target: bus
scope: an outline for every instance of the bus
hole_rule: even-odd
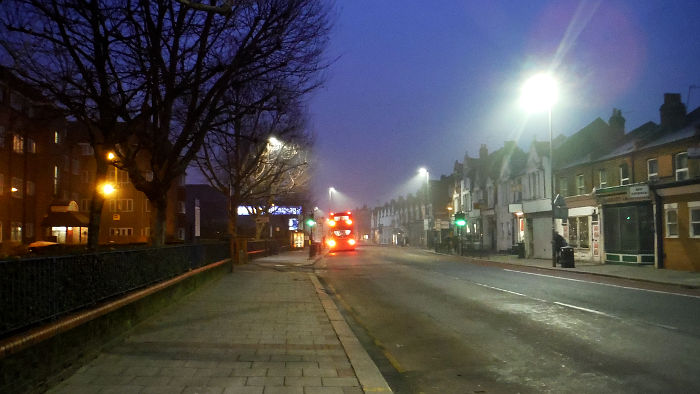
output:
[[[326,240],[326,245],[331,251],[350,250],[355,250],[357,242],[354,220],[351,211],[339,213],[330,213],[327,222],[329,230]]]

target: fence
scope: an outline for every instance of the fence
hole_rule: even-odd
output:
[[[31,326],[104,301],[146,286],[163,281],[191,270],[228,257],[229,253],[228,243],[202,243],[133,250],[124,250],[55,257],[30,258],[0,262],[0,334],[0,338]]]

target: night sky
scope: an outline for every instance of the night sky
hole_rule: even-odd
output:
[[[528,115],[518,103],[521,85],[527,77],[539,71],[553,70],[560,82],[560,99],[553,109],[553,134],[571,135],[598,117],[607,122],[614,108],[621,108],[628,132],[648,121],[659,122],[658,110],[665,92],[680,93],[685,104],[691,84],[699,87],[691,91],[689,109],[700,107],[700,1],[435,1],[339,0],[336,4],[333,30],[327,56],[336,59],[326,73],[326,83],[309,101],[310,125],[317,137],[315,184],[317,205],[324,210],[329,206],[328,186],[337,188],[332,209],[351,209],[366,203],[371,208],[398,196],[415,192],[425,178],[418,175],[418,167],[426,166],[432,179],[451,173],[455,160],[462,161],[465,151],[475,158],[482,143],[492,151],[502,147],[505,140],[516,140],[525,151],[533,140],[549,141],[546,113]]]

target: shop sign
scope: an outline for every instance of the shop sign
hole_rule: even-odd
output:
[[[645,184],[643,185],[633,185],[629,186],[628,191],[628,197],[631,198],[648,198],[649,196],[649,186]]]

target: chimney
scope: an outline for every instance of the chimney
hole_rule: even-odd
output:
[[[681,95],[678,93],[664,93],[664,104],[661,105],[659,110],[660,114],[661,126],[665,129],[670,130],[677,129],[683,126],[686,114],[686,107],[681,101]]]
[[[625,119],[622,115],[621,110],[616,108],[613,108],[611,117],[609,119],[608,124],[609,122],[610,131],[612,139],[616,140],[623,137],[625,132]]]

